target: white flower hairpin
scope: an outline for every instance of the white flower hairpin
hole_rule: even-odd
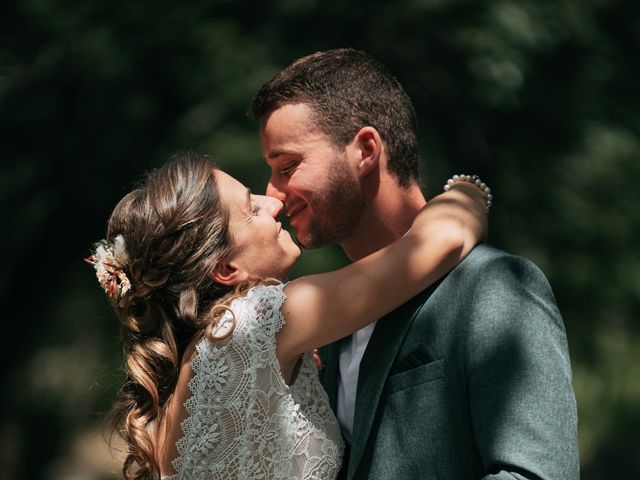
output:
[[[124,296],[131,288],[131,283],[124,271],[124,267],[128,264],[129,258],[126,251],[124,239],[122,235],[117,235],[112,243],[104,239],[95,244],[95,250],[93,254],[84,260],[94,266],[97,278],[100,284],[109,297],[116,302]]]

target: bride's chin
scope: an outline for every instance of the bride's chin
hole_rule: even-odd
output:
[[[292,257],[291,263],[289,267],[289,270],[293,269],[293,268],[300,258],[301,256],[301,251],[299,248]]]
[[[301,250],[298,248],[294,255],[292,255],[291,260],[288,264],[284,270],[283,274],[281,276],[284,278],[280,278],[280,280],[285,281],[286,281],[290,273],[301,256]]]

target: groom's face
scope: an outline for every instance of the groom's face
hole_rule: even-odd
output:
[[[265,118],[261,127],[261,141],[264,158],[272,170],[267,189],[267,195],[277,198],[283,202],[291,224],[295,228],[298,241],[306,248],[315,248],[334,243],[339,243],[348,238],[357,224],[364,208],[364,200],[360,184],[356,177],[346,149],[338,147],[322,132],[316,128],[312,120],[310,107],[302,103],[285,105],[275,110]]]

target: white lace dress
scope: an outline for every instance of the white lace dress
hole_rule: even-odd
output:
[[[233,301],[231,307],[236,316],[237,324],[231,336],[225,341],[213,343],[204,338],[198,342],[191,364],[194,374],[188,385],[193,395],[184,403],[188,416],[182,423],[183,437],[177,442],[178,456],[172,463],[175,474],[162,478],[167,480],[252,479],[334,479],[340,469],[343,445],[338,425],[329,405],[327,397],[319,382],[312,354],[304,354],[295,382],[290,387],[285,384],[275,353],[275,336],[284,323],[281,309],[284,299],[283,285],[268,286],[260,285],[250,289],[246,296]],[[228,312],[217,327],[219,336],[231,324],[231,316]]]

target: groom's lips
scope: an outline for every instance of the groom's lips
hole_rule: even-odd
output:
[[[300,204],[296,206],[291,208],[288,208],[286,213],[289,218],[291,223],[294,221],[294,217],[307,208],[307,204]]]

